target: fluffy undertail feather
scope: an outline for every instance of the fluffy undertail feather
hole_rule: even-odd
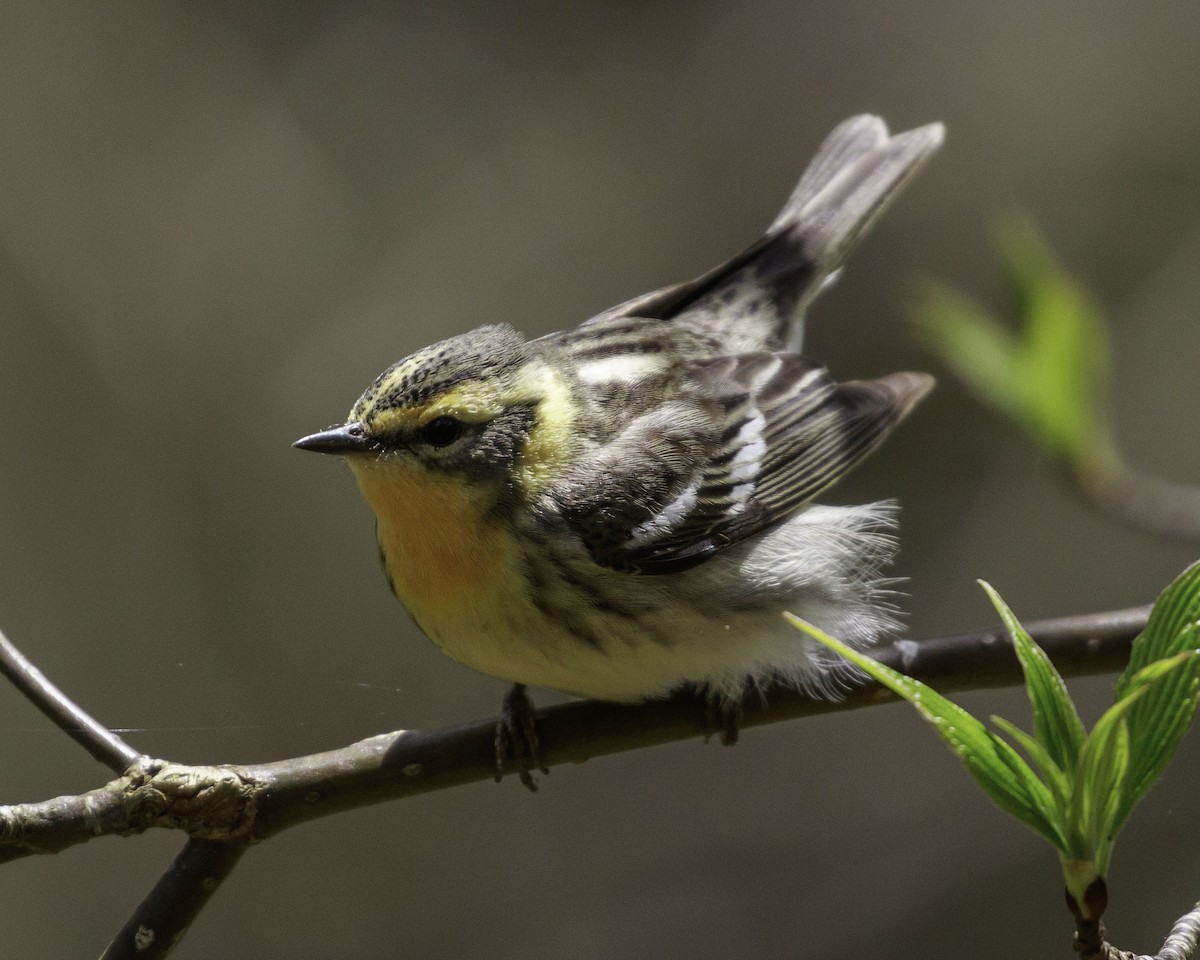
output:
[[[872,645],[900,628],[898,599],[903,579],[883,575],[896,551],[897,502],[890,500],[854,507],[811,506],[766,540],[746,561],[748,582],[770,583],[771,578],[820,586],[807,594],[801,590],[792,600],[789,609],[855,648]],[[836,699],[854,686],[864,676],[855,667],[790,626],[780,615],[778,628],[772,631],[773,641],[753,663],[741,664],[737,670],[707,678],[701,686],[718,695],[738,701],[751,689],[762,694],[774,684],[788,686],[815,697]]]

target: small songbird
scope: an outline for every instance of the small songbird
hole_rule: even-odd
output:
[[[805,309],[838,271],[848,250],[943,141],[940,123],[892,136],[879,118],[859,115],[831,132],[766,235],[740,255],[697,279],[630,299],[573,328],[528,340],[507,324],[488,325],[430,346],[390,366],[363,392],[344,423],[297,441],[298,448],[345,457],[377,519],[376,533],[386,579],[421,629],[453,659],[513,683],[498,730],[498,765],[515,765],[526,785],[539,761],[527,684],[609,701],[640,702],[691,684],[704,689],[728,721],[746,689],[779,682],[817,693],[835,689],[842,668],[780,616],[787,609],[855,646],[870,644],[895,625],[884,569],[894,555],[894,502],[847,507],[814,505],[813,500],[866,457],[932,387],[932,377],[910,372],[840,384],[800,352]]]

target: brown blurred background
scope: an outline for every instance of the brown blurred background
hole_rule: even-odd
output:
[[[1034,216],[1065,263],[1091,285],[1113,321],[1115,427],[1133,462],[1177,479],[1199,479],[1196,303],[1200,297],[1200,6],[1178,2],[821,2],[628,4],[105,4],[53,0],[0,11],[0,626],[65,689],[144,752],[187,762],[254,762],[310,752],[397,727],[433,727],[494,714],[505,686],[448,661],[412,629],[378,574],[369,516],[343,467],[290,450],[291,440],[337,420],[378,370],[423,344],[491,320],[536,334],[578,321],[624,297],[698,273],[742,248],[770,221],[825,132],[853,112],[878,111],[897,129],[943,119],[948,145],[855,255],[841,283],[814,310],[807,349],[845,379],[913,367],[943,374],[939,391],[870,463],[829,498],[841,503],[900,496],[912,636],[989,626],[994,618],[973,579],[986,576],[1025,619],[1145,603],[1198,552],[1126,531],[1082,508],[1020,435],[982,410],[914,341],[903,310],[919,277],[937,276],[1000,302],[989,231],[999,215],[1019,208]],[[557,770],[532,797],[510,780],[384,806],[300,828],[251,852],[179,948],[178,957],[707,957],[1069,955],[1069,925],[1050,848],[990,807],[909,709],[898,706],[751,731],[733,751],[693,742]],[[7,864],[0,871],[2,952],[29,960],[95,956],[181,845],[179,835],[160,833]],[[1195,808],[1200,752],[1192,736],[1164,781],[1139,808],[1115,852],[1109,925],[1121,945],[1151,950],[1200,892]],[[96,786],[107,775],[12,691],[0,687],[0,802],[29,801]],[[1026,719],[1020,694],[966,696],[971,708]],[[1111,677],[1072,685],[1093,717],[1109,697]]]

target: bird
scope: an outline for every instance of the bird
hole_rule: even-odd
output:
[[[849,669],[783,620],[787,610],[856,646],[871,645],[897,627],[894,580],[885,574],[896,549],[894,500],[844,507],[813,502],[872,451],[933,387],[932,377],[915,371],[841,383],[801,352],[806,311],[838,274],[848,251],[944,141],[944,127],[936,123],[893,135],[879,117],[861,114],[842,122],[826,137],[781,211],[757,243],[700,277],[627,300],[571,328],[529,340],[507,323],[490,323],[426,347],[386,368],[362,393],[343,422],[295,441],[298,449],[344,457],[375,516],[379,556],[392,591],[425,634],[454,660],[512,684],[497,726],[497,776],[511,768],[533,790],[532,770],[542,766],[529,685],[622,704],[652,700],[688,686],[702,691],[727,743],[735,740],[738,705],[746,693],[778,682],[816,695],[835,695]]]

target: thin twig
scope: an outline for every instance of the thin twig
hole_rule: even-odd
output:
[[[62,692],[0,632],[0,670],[43,714],[84,748],[95,759],[119,774],[142,757],[140,753],[92,717]]]
[[[1092,475],[1080,473],[1074,477],[1076,487],[1095,508],[1129,527],[1161,537],[1193,544],[1200,543],[1200,487],[1177,483],[1136,470],[1116,460],[1109,468]]]
[[[1200,902],[1189,912],[1178,920],[1156,956],[1156,960],[1189,960],[1193,955],[1200,940]]]
[[[257,797],[254,836],[261,839],[304,821],[368,804],[494,777],[494,720],[431,732],[407,731],[372,738],[355,745],[358,763],[339,750],[275,764],[246,767],[247,774],[263,785]],[[548,766],[585,762],[596,757],[709,735],[704,700],[690,693],[632,706],[583,700],[540,711],[538,723],[542,761]],[[993,630],[919,641],[898,641],[872,651],[880,661],[948,692],[998,687],[1020,682],[1020,667],[1003,631]],[[1129,644],[1145,625],[1149,606],[1094,615],[1056,619],[1026,625],[1066,676],[1103,673],[1118,670],[1128,658]],[[866,682],[838,700],[811,697],[787,687],[768,688],[761,698],[749,697],[739,726],[744,728],[892,702],[896,695]]]
[[[58,850],[106,834],[131,835],[157,826],[189,832],[190,841],[106,950],[106,960],[165,957],[250,844],[307,821],[357,807],[492,777],[494,770],[494,720],[438,731],[403,731],[379,736],[330,752],[256,766],[191,767],[140,757],[74,705],[0,635],[7,675],[77,740],[76,725],[90,731],[81,741],[110,764],[123,763],[124,776],[82,796],[0,808],[0,861]],[[583,761],[599,756],[705,734],[704,698],[684,694],[631,707],[586,700],[547,709],[540,717],[542,760],[548,765]],[[996,630],[917,642],[902,640],[874,651],[881,661],[948,691],[999,686],[1018,681],[1020,672],[1011,648]],[[1034,623],[1028,627],[1066,676],[1114,671],[1127,659],[1130,642],[1145,625],[1149,607]],[[885,690],[863,683],[839,701],[816,700],[786,688],[774,688],[746,706],[741,726],[751,727],[782,720],[881,703],[895,698]]]
[[[245,839],[221,842],[191,838],[166,872],[142,902],[102,955],[101,960],[156,960],[167,956],[225,878],[230,874],[250,843]]]
[[[1121,950],[1106,942],[1103,947],[1102,960],[1190,960],[1194,955],[1200,935],[1200,902],[1177,921],[1159,952],[1152,956],[1141,955]]]
[[[39,804],[0,807],[0,862],[36,853],[52,852],[107,834],[133,834],[155,827],[173,827],[213,840],[247,836],[259,841],[303,822],[371,804],[493,778],[495,765],[493,719],[435,731],[401,731],[377,736],[329,752],[252,766],[194,767],[144,760],[121,778],[80,798],[59,798]],[[580,700],[542,710],[538,722],[543,762],[554,766],[705,735],[704,699],[686,693],[666,699],[633,706]],[[1021,678],[1018,663],[1001,631],[993,630],[917,642],[902,640],[873,651],[883,662],[948,692],[1010,685]],[[1066,676],[1117,671],[1127,658],[1131,640],[1144,627],[1149,607],[1028,624],[1029,628]],[[787,688],[773,688],[746,704],[741,725],[745,728],[892,701],[894,695],[865,682],[837,701],[815,699]]]

